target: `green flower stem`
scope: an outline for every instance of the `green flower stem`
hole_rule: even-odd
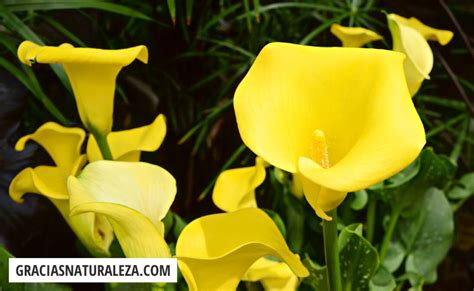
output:
[[[97,143],[102,155],[104,160],[113,160],[113,158],[107,139],[107,137],[95,131],[90,132],[92,133]]]
[[[376,207],[376,200],[370,198],[367,211],[367,222],[366,220],[367,228],[366,237],[369,242],[372,243],[374,234],[375,221]]]
[[[323,220],[323,230],[324,248],[327,271],[328,275],[329,289],[331,291],[342,291],[341,272],[340,265],[338,244],[337,225],[337,208],[327,213],[332,217],[332,221]]]
[[[380,254],[380,262],[383,262],[384,259],[388,249],[389,244],[391,240],[394,230],[399,218],[401,211],[401,207],[396,207],[393,211],[393,212],[390,218],[388,227],[385,233],[385,235],[381,246],[379,256]]]

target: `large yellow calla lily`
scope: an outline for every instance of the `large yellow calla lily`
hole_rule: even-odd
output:
[[[151,152],[157,150],[160,146],[164,139],[166,134],[166,123],[164,115],[159,114],[151,124],[144,126],[127,130],[112,132],[106,137],[114,160],[125,161],[139,161],[140,157],[141,151],[147,151]],[[87,146],[87,154],[88,160],[92,162],[95,161],[102,160],[103,158],[94,136],[90,135]]]
[[[85,155],[80,155],[80,149],[85,137],[85,132],[79,128],[66,128],[52,122],[48,122],[43,125],[32,134],[22,137],[17,143],[15,148],[19,151],[23,150],[27,141],[32,140],[41,145],[48,153],[55,163],[55,166],[39,166],[34,168],[27,168],[21,171],[11,182],[9,191],[12,199],[19,203],[23,202],[23,196],[27,193],[33,193],[45,196],[55,205],[71,228],[86,247],[94,256],[109,256],[109,247],[113,239],[112,228],[106,219],[100,215],[88,214],[79,215],[74,217],[69,217],[69,196],[66,185],[68,175],[76,175],[86,162]]]
[[[255,197],[255,189],[262,184],[266,176],[265,167],[265,163],[261,158],[257,157],[255,161],[255,166],[227,170],[221,173],[216,181],[213,191],[212,198],[215,205],[224,211],[230,212],[244,208],[257,207],[257,203]]]
[[[338,206],[345,197],[346,193],[366,188],[391,176],[410,164],[418,155],[425,143],[425,135],[422,123],[414,107],[406,85],[403,68],[404,56],[399,53],[385,50],[350,48],[323,48],[281,43],[271,43],[262,49],[249,71],[237,88],[234,99],[234,107],[240,134],[245,144],[256,154],[269,163],[288,172],[301,174],[305,197],[320,217],[331,219],[324,213]]]
[[[301,262],[298,256],[291,252],[278,229],[271,219],[265,212],[257,208],[248,208],[234,212],[210,215],[196,219],[185,227],[177,241],[176,252],[180,269],[187,283],[190,290],[235,290],[239,282],[252,264],[260,258],[266,256],[274,256],[285,262],[298,277],[305,277],[310,274]]]
[[[164,226],[161,220],[165,217],[173,202],[176,194],[176,181],[166,170],[158,166],[141,162],[101,161],[96,161],[87,165],[78,177],[70,176],[68,180],[68,189],[71,197],[70,204],[72,217],[86,213],[94,213],[101,214],[107,217],[126,256],[139,258],[170,257],[170,251],[164,239]]]
[[[271,259],[265,258],[260,258],[252,265],[244,276],[242,280],[254,282],[259,281],[262,285],[266,291],[280,291],[284,290],[287,291],[296,290],[299,284],[298,278],[291,270],[287,264],[283,262],[279,262]]]
[[[365,28],[359,27],[345,27],[338,24],[333,24],[330,29],[331,33],[337,37],[342,43],[342,47],[352,47],[356,48],[361,47],[370,42],[377,40],[381,40],[384,38],[375,32]]]
[[[63,44],[57,47],[45,46],[40,46],[30,41],[25,41],[18,47],[18,57],[20,61],[30,66],[35,63],[58,63],[63,65],[70,81],[74,92],[79,113],[82,121],[89,131],[105,136],[111,131],[113,119],[113,104],[116,78],[122,67],[129,65],[136,59],[146,63],[148,59],[148,54],[146,46],[138,46],[126,49],[112,50],[108,50],[88,48],[75,48],[69,44]]]

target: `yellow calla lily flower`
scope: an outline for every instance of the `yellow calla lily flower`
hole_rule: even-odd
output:
[[[253,207],[257,207],[257,203],[255,197],[255,189],[263,183],[266,177],[265,164],[262,158],[257,157],[255,160],[255,166],[233,169],[227,170],[221,173],[218,178],[214,187],[212,197],[214,204],[222,210],[229,212],[245,208]]]
[[[129,65],[136,59],[146,63],[148,59],[148,52],[146,46],[138,46],[126,49],[110,50],[87,48],[75,48],[69,44],[63,44],[57,47],[45,46],[40,46],[30,41],[25,41],[18,47],[18,57],[20,61],[30,66],[35,63],[58,63],[63,65],[70,81],[74,92],[80,117],[85,126],[89,131],[105,136],[111,131],[113,119],[113,104],[116,78],[122,67]]]
[[[381,40],[384,38],[375,32],[365,28],[359,27],[345,27],[338,24],[333,24],[330,29],[331,33],[337,37],[342,43],[342,47],[352,47],[356,48],[361,47],[370,42],[377,40]]]
[[[195,220],[185,227],[177,241],[176,252],[180,269],[187,283],[190,290],[235,290],[239,282],[253,263],[258,259],[265,256],[274,256],[285,262],[298,277],[305,277],[310,274],[301,262],[298,256],[290,251],[284,239],[276,226],[268,215],[263,211],[257,208],[248,208],[230,213],[215,214],[202,217]]]
[[[39,166],[34,168],[27,168],[21,171],[12,181],[9,188],[10,196],[13,200],[19,203],[23,202],[23,196],[27,193],[33,193],[45,196],[54,204],[80,240],[91,253],[96,256],[109,256],[109,247],[113,239],[113,235],[111,226],[103,216],[91,214],[85,214],[74,217],[69,217],[69,196],[66,185],[67,177],[78,173],[86,161],[85,155],[80,155],[80,149],[85,137],[85,132],[79,128],[66,128],[52,122],[48,122],[43,125],[32,134],[22,137],[17,143],[15,148],[18,152],[23,150],[27,141],[32,140],[41,145],[48,153],[55,163],[55,166]]]
[[[266,291],[271,291],[284,290],[288,291],[292,290],[296,290],[299,284],[298,277],[294,274],[286,263],[282,262],[275,261],[267,258],[260,258],[252,265],[244,276],[242,280],[247,281],[255,282],[259,280]]]
[[[433,67],[433,53],[428,43],[425,39],[422,34],[410,26],[405,24],[405,21],[401,18],[394,14],[390,14],[387,16],[390,32],[391,30],[393,41],[393,50],[404,53],[406,57],[404,65],[406,80],[411,96],[414,96],[421,86],[424,79],[430,79],[429,74]]]
[[[151,152],[157,150],[164,140],[166,133],[166,121],[164,115],[159,114],[151,124],[144,126],[127,130],[112,132],[106,137],[114,160],[127,161],[139,161],[140,157],[141,151],[147,151]],[[92,162],[94,161],[103,160],[102,155],[93,134],[89,138],[87,146],[87,154],[88,160]]]
[[[424,24],[416,18],[412,17],[408,19],[399,15],[395,14],[390,14],[392,18],[396,19],[397,22],[401,23],[410,27],[416,30],[427,40],[437,41],[443,46],[449,43],[453,36],[453,32],[448,30],[444,30],[438,29],[428,26]]]
[[[423,126],[411,99],[406,85],[403,68],[404,56],[397,52],[373,49],[347,48],[323,48],[281,43],[271,43],[262,49],[251,68],[238,87],[234,97],[234,107],[240,134],[245,144],[256,154],[269,163],[288,172],[301,174],[305,197],[320,217],[330,219],[324,212],[334,209],[341,203],[348,192],[364,189],[393,175],[409,165],[418,155],[425,143],[425,135]]]
[[[176,193],[176,182],[172,175],[159,166],[141,162],[97,161],[87,165],[78,177],[70,176],[68,180],[68,189],[71,197],[70,204],[72,217],[79,214],[88,213],[94,213],[101,214],[107,217],[126,256],[139,258],[170,257],[170,251],[164,239],[164,225],[161,221],[169,210],[174,200]]]

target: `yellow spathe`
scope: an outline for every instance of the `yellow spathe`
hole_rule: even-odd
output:
[[[57,47],[45,46],[40,46],[30,41],[24,41],[18,48],[18,57],[20,61],[30,66],[36,63],[55,63],[62,64],[67,74],[74,92],[79,113],[82,121],[89,131],[100,134],[104,136],[110,132],[112,128],[113,116],[113,108],[116,78],[122,67],[129,65],[133,60],[138,59],[147,64],[148,56],[148,52],[146,46],[138,46],[126,49],[113,50],[109,50],[89,48],[75,48],[69,44],[63,44]]]
[[[414,17],[406,18],[396,14],[389,14],[398,22],[408,26],[418,31],[427,40],[435,41],[439,42],[443,46],[449,43],[453,36],[453,32],[448,30],[443,30],[434,28],[426,25]]]
[[[414,96],[421,86],[424,79],[429,79],[429,75],[433,67],[433,53],[427,41],[432,40],[438,41],[441,45],[446,45],[452,38],[454,34],[450,31],[436,29],[425,25],[415,18],[408,19],[396,14],[389,14],[387,18],[393,41],[393,50],[401,52],[407,56],[404,64],[406,79],[410,92],[411,96]]]
[[[337,37],[342,43],[342,47],[352,47],[356,48],[361,47],[370,42],[377,40],[381,40],[384,38],[375,32],[365,28],[359,27],[345,27],[338,24],[333,24],[330,29],[331,33]]]
[[[127,161],[139,161],[141,151],[147,151],[152,152],[158,149],[164,140],[166,133],[166,121],[164,115],[159,114],[151,124],[144,126],[127,130],[112,132],[106,137],[114,160]],[[90,135],[87,146],[87,156],[90,162],[102,160],[101,152],[93,135]]]
[[[286,263],[297,276],[305,277],[310,274],[301,262],[298,256],[290,251],[284,239],[278,229],[265,212],[257,208],[247,208],[236,212],[210,215],[196,219],[185,227],[177,241],[176,252],[180,269],[187,283],[190,290],[235,290],[239,282],[244,276],[248,269],[260,258],[266,256],[274,256]]]
[[[174,200],[176,193],[176,181],[166,170],[158,166],[141,162],[101,161],[96,161],[87,165],[78,177],[70,176],[68,180],[68,188],[71,198],[70,206],[72,216],[84,213],[94,213],[101,214],[107,217],[126,256],[138,258],[170,257],[170,251],[164,239],[164,225],[161,221],[169,210]]]
[[[26,168],[19,173],[11,182],[9,190],[11,198],[15,201],[20,203],[23,202],[23,195],[27,193],[33,193],[45,196],[56,206],[66,221],[81,241],[92,254],[96,256],[109,256],[109,247],[113,239],[112,228],[106,219],[100,215],[88,214],[79,215],[75,217],[69,217],[69,196],[66,185],[67,177],[78,173],[86,161],[85,155],[80,155],[80,149],[85,137],[84,131],[79,128],[66,128],[52,122],[49,122],[44,124],[32,134],[22,137],[17,143],[15,148],[19,151],[23,150],[27,141],[32,140],[41,145],[48,153],[55,163],[55,166],[39,166],[34,168]]]
[[[406,57],[404,65],[406,80],[411,96],[414,96],[421,86],[424,79],[430,79],[429,74],[433,67],[433,54],[429,45],[423,36],[416,30],[400,21],[399,16],[390,13],[387,17],[390,30],[392,34],[393,42],[393,50],[404,53]]]
[[[255,197],[255,189],[262,184],[266,176],[264,161],[258,157],[255,160],[255,166],[227,170],[221,173],[218,178],[214,187],[212,197],[214,204],[222,210],[228,212],[251,207],[257,207],[257,203]]]
[[[298,278],[291,270],[286,263],[282,262],[275,261],[267,258],[260,258],[251,266],[244,276],[242,280],[255,282],[259,280],[266,291],[287,291],[296,290],[299,284]]]
[[[256,154],[272,165],[292,173],[301,173],[306,180],[316,185],[303,188],[321,191],[325,188],[339,194],[304,193],[312,206],[319,205],[318,211],[329,211],[342,202],[346,193],[366,188],[391,176],[409,165],[418,155],[425,143],[425,135],[423,126],[410,97],[405,80],[403,68],[404,55],[386,50],[351,48],[323,48],[281,43],[271,43],[262,49],[251,68],[238,87],[234,97],[234,107],[240,134],[245,144]],[[312,159],[320,146],[317,132],[323,133],[326,146],[329,167],[324,167],[321,162]],[[329,196],[331,200],[321,199],[314,200],[319,196]]]

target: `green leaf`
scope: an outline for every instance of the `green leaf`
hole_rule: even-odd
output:
[[[288,193],[284,195],[283,202],[285,207],[284,211],[286,211],[284,215],[287,228],[287,240],[289,248],[294,252],[300,252],[303,246],[304,242],[304,229],[305,221],[304,208],[299,199],[298,199],[292,194]]]
[[[453,212],[449,203],[445,196],[444,192],[435,188],[431,188],[423,195],[423,199],[411,206],[411,211],[402,213],[404,214],[408,213],[411,215],[402,215],[395,231],[395,237],[403,246],[406,251],[407,257],[405,263],[405,271],[408,273],[413,273],[423,277],[424,281],[431,282],[435,278],[433,273],[446,255],[451,246],[454,234],[454,221]]]
[[[134,9],[107,1],[99,0],[20,0],[22,1],[14,0],[3,0],[3,6],[10,11],[21,11],[44,10],[52,10],[75,9],[84,9],[86,8],[102,10],[118,14],[150,21],[152,18]]]
[[[379,264],[379,260],[377,251],[366,239],[362,237],[362,224],[352,224],[342,230],[339,236],[339,242],[340,256],[343,290],[368,290],[369,282],[374,275]]]
[[[404,171],[388,180],[388,185],[374,191],[380,195],[384,201],[388,202],[394,207],[400,210],[408,208],[418,201],[430,187],[436,187],[441,189],[445,188],[448,183],[450,183],[457,167],[452,163],[448,157],[435,154],[433,150],[429,148],[423,151],[415,162]],[[412,210],[417,211],[417,209]]]
[[[406,255],[406,253],[402,243],[399,241],[390,241],[387,251],[386,255],[382,264],[384,268],[391,272],[395,272],[401,265]]]
[[[40,45],[44,45],[45,44],[41,38],[34,32],[20,19],[14,14],[8,10],[0,9],[0,15],[3,19],[3,23],[4,23],[12,30],[17,32],[20,36],[26,40],[30,40]],[[66,74],[62,66],[58,64],[50,64],[51,67],[60,80],[64,87],[70,92],[72,92],[72,89]]]
[[[173,24],[175,25],[176,23],[176,7],[175,0],[167,0],[168,10]]]
[[[177,214],[175,213],[173,213],[173,219],[174,223],[173,224],[173,228],[172,232],[174,237],[177,239],[186,225],[187,225],[186,221]],[[172,211],[168,212],[171,213],[171,212]]]
[[[386,269],[384,267],[380,267],[375,274],[369,284],[369,290],[372,291],[391,291],[395,289],[396,288],[396,284],[395,279],[391,273]]]
[[[474,173],[468,173],[461,177],[457,184],[448,192],[448,197],[451,199],[456,200],[465,199],[474,194]]]
[[[367,205],[368,201],[368,196],[367,191],[363,190],[353,193],[353,198],[350,205],[352,209],[357,211],[362,209]]]
[[[303,280],[302,284],[310,286],[312,290],[325,291],[329,291],[329,285],[327,275],[327,270],[326,266],[322,267],[317,264],[311,260],[307,255],[302,261],[308,270],[310,275]]]

